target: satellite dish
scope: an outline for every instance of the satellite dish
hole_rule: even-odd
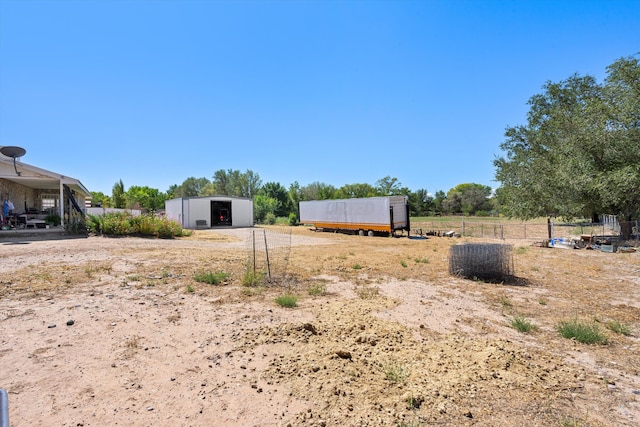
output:
[[[0,153],[8,157],[13,158],[14,168],[17,175],[20,176],[20,172],[17,171],[16,158],[23,156],[26,152],[25,148],[14,146],[4,146],[0,148]]]

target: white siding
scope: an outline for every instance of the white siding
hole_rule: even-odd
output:
[[[220,196],[213,196],[211,197],[204,197],[182,198],[173,199],[165,201],[165,213],[168,218],[178,221],[185,228],[197,228],[197,221],[206,221],[206,227],[211,227],[211,202],[216,201],[231,202],[232,227],[249,227],[254,225],[253,218],[253,200]]]
[[[407,209],[405,196],[389,196],[387,197],[357,198],[349,199],[307,201],[300,202],[300,222],[311,224],[323,223],[334,224],[336,227],[358,225],[366,228],[367,225],[385,227],[390,225],[390,206],[394,207],[394,229],[399,229],[407,225],[406,216]]]

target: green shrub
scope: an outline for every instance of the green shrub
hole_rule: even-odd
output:
[[[611,321],[607,322],[606,327],[613,332],[619,334],[626,336],[630,336],[632,332],[630,327],[627,325],[617,321]]]
[[[135,230],[130,223],[131,216],[125,213],[108,213],[102,216],[101,225],[101,230],[103,235],[110,235],[117,236],[134,234]]]
[[[276,217],[274,213],[270,212],[268,212],[265,216],[264,223],[270,225],[272,225],[276,223]]]
[[[66,232],[70,234],[81,235],[87,235],[87,228],[84,216],[74,216],[66,222],[64,227]]]
[[[508,310],[512,309],[513,307],[513,306],[510,300],[504,296],[501,296],[500,299],[500,303],[503,309]]]
[[[242,280],[242,285],[244,286],[253,287],[258,286],[262,284],[264,280],[264,273],[259,271],[255,271],[250,268],[246,268]]]
[[[161,217],[151,214],[135,216],[125,212],[112,212],[98,216],[89,214],[87,226],[88,231],[99,234],[110,236],[138,235],[150,237],[167,238],[180,237],[191,233],[184,231],[178,222],[165,217]]]
[[[54,213],[50,213],[46,215],[45,219],[45,223],[57,226],[61,224],[61,219],[60,215]]]
[[[279,305],[286,308],[292,308],[297,306],[297,302],[298,298],[294,295],[290,294],[285,294],[281,296],[280,296],[275,299],[275,302]]]
[[[182,227],[178,222],[165,217],[154,217],[157,227],[157,237],[162,238],[167,238],[180,237],[185,235],[184,231]]]
[[[295,213],[291,212],[289,215],[288,220],[288,224],[291,226],[297,226],[299,223],[298,219]]]
[[[607,337],[601,332],[596,324],[589,324],[582,322],[575,318],[568,321],[561,321],[558,325],[557,329],[561,336],[568,339],[574,339],[580,343],[589,344],[600,344],[604,345],[608,343]]]
[[[407,264],[405,260],[401,260],[400,263],[403,268],[406,268],[407,266]]]
[[[88,214],[87,217],[86,225],[87,229],[88,232],[96,234],[101,234],[102,232],[102,216]]]
[[[324,283],[320,282],[319,283],[315,283],[311,285],[308,289],[309,296],[310,295],[314,296],[325,295],[326,293],[326,286]]]
[[[402,365],[396,362],[390,362],[382,367],[386,379],[394,383],[402,382],[408,377],[409,373],[407,369]]]
[[[213,285],[217,285],[227,279],[229,275],[225,272],[199,272],[194,275],[194,280],[198,282],[205,283]]]
[[[516,315],[511,319],[510,324],[513,328],[520,332],[525,333],[531,332],[533,330],[537,329],[537,327],[531,323],[531,321],[520,315]]]

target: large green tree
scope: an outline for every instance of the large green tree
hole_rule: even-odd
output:
[[[376,196],[376,189],[369,184],[365,183],[356,183],[354,184],[346,184],[339,188],[334,196],[341,199],[346,198],[358,198],[371,197]]]
[[[113,208],[118,208],[122,209],[126,207],[125,191],[123,182],[121,179],[116,183],[115,183],[112,189],[111,203]]]
[[[318,182],[313,182],[299,189],[299,193],[298,201],[319,200],[323,200],[332,199],[336,198],[337,191],[335,187],[329,184]]]
[[[428,191],[425,189],[420,189],[415,192],[409,192],[409,198],[410,214],[413,216],[427,216],[434,210],[434,206],[433,197],[429,195]]]
[[[544,86],[544,92],[529,99],[530,109],[526,124],[507,128],[506,139],[500,146],[506,155],[495,158],[496,178],[502,185],[500,196],[503,202],[503,211],[510,216],[526,219],[542,216],[555,216],[567,219],[592,216],[599,213],[616,215],[621,222],[640,217],[640,64],[636,56],[619,59],[607,68],[607,76],[603,84],[599,84],[594,77],[574,75],[558,83],[547,82]]]
[[[92,207],[102,207],[104,208],[111,207],[110,202],[111,204],[111,198],[107,195],[101,192],[95,192],[91,191],[92,200],[91,198]]]
[[[291,211],[291,208],[289,194],[286,188],[279,183],[275,182],[266,182],[259,191],[259,194],[276,200],[277,202],[275,209],[272,213],[278,217],[288,216]]]
[[[474,183],[464,183],[458,185],[450,190],[442,201],[443,210],[448,213],[457,214],[473,215],[480,211],[487,211],[491,210],[492,206],[489,200],[491,193],[491,187],[485,185]]]
[[[207,178],[203,177],[201,178],[189,177],[180,185],[172,185],[167,192],[167,198],[188,197],[192,197],[201,196],[203,189],[211,183]]]
[[[164,208],[166,199],[167,199],[166,195],[157,189],[146,186],[131,186],[125,193],[126,206],[130,208],[135,208],[136,204],[140,206],[140,208],[150,212],[154,212]]]
[[[262,186],[262,182],[258,174],[250,170],[242,171],[229,169],[227,170],[220,169],[214,173],[212,182],[204,187],[202,191],[203,195],[224,195],[238,197],[244,197],[251,198],[255,196]]]

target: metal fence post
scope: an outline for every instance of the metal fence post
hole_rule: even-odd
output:
[[[253,252],[253,271],[255,277],[256,269],[256,257],[255,238],[255,230],[252,230],[252,234]]]
[[[271,280],[271,274],[269,258],[268,246],[267,243],[266,230],[263,230],[265,246],[266,262],[267,262],[268,274],[269,280]]]
[[[6,390],[0,388],[0,427],[9,427],[9,415],[8,400],[8,396]]]

